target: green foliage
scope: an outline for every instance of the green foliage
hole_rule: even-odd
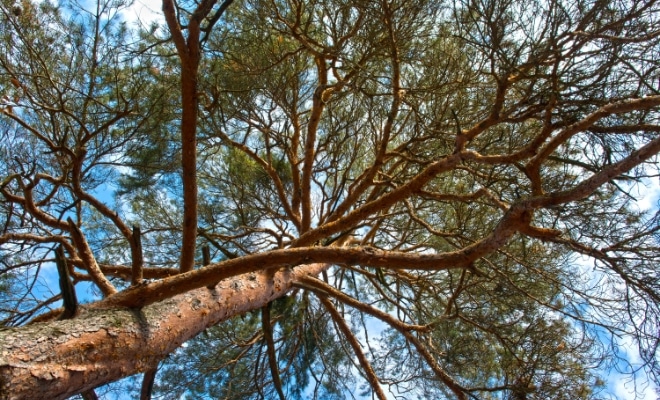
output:
[[[302,284],[269,306],[276,362],[287,399],[365,397],[374,392],[348,343],[317,298],[324,295],[336,304],[386,391],[403,398],[454,398],[458,394],[486,399],[593,399],[602,388],[598,368],[618,358],[616,337],[636,340],[650,377],[660,382],[658,323],[660,319],[659,214],[638,209],[636,190],[659,175],[657,157],[634,152],[655,142],[659,131],[657,2],[459,0],[329,1],[235,0],[219,21],[207,15],[202,22],[197,98],[198,243],[210,246],[212,263],[276,249],[334,246],[375,256],[360,264],[351,256],[326,267],[321,281],[361,304],[353,307],[341,296]],[[47,310],[57,297],[46,298],[34,288],[56,245],[66,244],[78,281],[93,280],[65,221],[71,217],[81,228],[96,261],[120,290],[130,285],[119,271],[134,261],[128,230],[140,225],[145,268],[175,268],[178,264],[182,239],[181,75],[194,72],[179,64],[171,33],[162,25],[131,27],[118,16],[129,4],[113,1],[90,4],[0,0],[0,229],[0,317],[3,325],[20,325]],[[162,362],[155,391],[164,398],[278,399],[260,312],[254,311],[209,328]],[[402,254],[420,259],[442,255],[457,262],[433,270],[403,269],[398,263]],[[176,2],[180,28],[187,32],[199,2]],[[302,267],[266,264],[269,273]],[[579,255],[591,258],[590,269],[580,264]],[[620,161],[631,161],[632,168],[621,168]],[[476,258],[481,245],[491,246]]]
[[[0,12],[0,40],[4,43],[0,55],[0,96],[9,106],[2,106],[0,122],[3,144],[0,149],[0,172],[5,190],[30,198],[43,213],[56,221],[65,221],[70,217],[82,224],[89,241],[101,261],[125,262],[130,258],[122,248],[126,243],[119,229],[108,217],[122,210],[122,205],[137,199],[112,198],[112,190],[119,189],[120,195],[146,186],[145,182],[175,170],[176,158],[167,159],[176,149],[167,125],[176,113],[171,104],[171,83],[152,72],[159,57],[137,52],[129,44],[134,34],[117,15],[129,5],[122,2],[99,2],[92,10],[75,3],[21,2],[4,1]],[[3,196],[2,217],[3,234],[30,235],[43,239],[33,243],[25,243],[10,236],[2,236],[2,250],[15,256],[2,270],[28,277],[25,283],[18,286],[16,298],[32,298],[40,268],[52,261],[53,236],[61,234],[62,227],[52,222],[40,227],[44,219],[31,218],[29,210]],[[54,302],[52,298],[31,310],[30,301],[24,300],[17,320],[29,319]],[[79,199],[99,196],[109,209],[101,211]],[[39,293],[34,303],[44,300]],[[157,249],[165,254],[165,247]],[[140,212],[134,212],[138,221]]]
[[[312,172],[315,222],[321,227],[376,163],[381,163],[372,183],[346,212],[403,186],[432,163],[455,152],[456,134],[478,125],[491,116],[503,82],[510,82],[499,112],[507,115],[470,141],[470,150],[495,157],[519,153],[535,139],[559,130],[611,100],[656,91],[636,85],[635,79],[614,82],[631,71],[611,60],[628,45],[595,40],[584,46],[569,39],[575,30],[598,31],[625,13],[581,2],[572,5],[536,1],[525,5],[497,1],[453,3],[414,1],[388,2],[394,13],[388,17],[383,4],[370,2],[244,2],[230,8],[226,18],[210,36],[205,48],[201,129],[205,154],[200,166],[203,223],[229,250],[244,254],[284,246],[299,234],[285,204],[295,205],[303,163],[306,136],[317,84],[338,85],[326,98],[315,137]],[[576,247],[518,235],[507,244],[464,271],[401,274],[396,271],[366,266],[338,266],[330,272],[329,283],[364,303],[373,304],[404,321],[432,325],[434,331],[420,336],[431,345],[441,367],[479,398],[595,398],[600,389],[594,369],[605,355],[591,327],[593,298],[577,294],[591,283],[574,278],[582,272],[573,265]],[[542,187],[534,187],[522,158],[504,162],[468,160],[460,167],[434,177],[421,190],[378,215],[366,218],[352,233],[362,242],[379,248],[429,252],[449,252],[469,246],[492,232],[504,214],[503,207],[540,193],[570,190],[585,176],[631,153],[631,142],[621,136],[584,132],[559,146],[539,171]],[[570,240],[585,241],[598,248],[606,245],[599,238],[627,237],[632,233],[625,226],[644,219],[632,210],[614,182],[579,203],[536,211],[533,223],[565,231]],[[396,392],[443,399],[452,396],[401,334],[390,328],[374,334],[363,314],[346,307],[345,314],[369,351],[380,378],[397,386]],[[285,362],[292,348],[309,348],[307,331],[282,321],[298,321],[298,312],[288,316],[277,302],[273,306],[278,356],[287,391],[315,376],[317,365],[303,357],[298,362]],[[326,365],[322,388],[341,397],[341,373]],[[404,93],[401,106],[394,115],[391,94],[396,67]],[[264,348],[257,358],[245,356],[245,362],[257,366],[262,384],[269,376]],[[348,351],[338,336],[324,341],[317,337],[308,339],[339,351]],[[640,114],[622,116],[602,124],[635,124],[645,117]],[[318,56],[326,57],[327,77],[319,77]],[[630,19],[631,29],[643,29],[644,21]],[[205,356],[201,348],[186,355],[200,360]],[[394,38],[388,35],[385,19],[391,18]],[[267,383],[263,396],[277,396]],[[627,56],[635,60],[640,50],[629,49]],[[385,157],[378,155],[386,134]],[[561,45],[569,55],[557,60]],[[302,369],[293,374],[284,365]],[[495,196],[475,195],[486,190]],[[301,310],[289,303],[284,309]]]
[[[162,377],[156,391],[166,398],[179,398],[185,393],[186,398],[198,398],[202,397],[236,399],[277,398],[269,372],[265,343],[258,313],[249,313],[241,317],[237,317],[207,330],[189,342],[163,364],[161,371]],[[330,326],[327,314],[320,311],[318,305],[311,303],[306,294],[287,296],[273,302],[271,314],[279,368],[287,398],[304,399],[313,395],[325,399],[344,398],[342,391],[351,390],[350,370],[345,370],[346,356],[336,344],[336,337]]]

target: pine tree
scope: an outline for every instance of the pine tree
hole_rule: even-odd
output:
[[[88,10],[75,2],[58,4],[2,1],[0,27],[4,49],[0,55],[0,192],[2,196],[1,269],[0,398],[94,396],[95,387],[145,371],[140,397],[150,398],[152,390],[167,398],[328,398],[404,396],[408,398],[558,399],[595,398],[603,384],[598,371],[618,363],[622,339],[638,345],[648,376],[658,382],[658,216],[637,206],[644,188],[657,182],[659,138],[656,2],[551,1],[547,2],[394,0],[390,1],[163,1],[163,26],[132,27],[120,21],[121,3],[100,1]],[[94,288],[91,301],[74,309],[58,307],[61,293],[45,296],[38,290],[44,271],[52,268],[58,247],[78,295],[85,281]]]

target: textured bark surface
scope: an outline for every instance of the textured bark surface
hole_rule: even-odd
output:
[[[658,177],[660,146],[660,92],[657,84],[660,31],[653,28],[660,10],[657,1],[593,2],[588,8],[562,1],[519,3],[499,0],[340,2],[198,0],[193,2],[163,0],[160,26],[127,27],[124,2],[63,0],[53,7],[29,0],[0,5],[0,97],[0,399],[62,399],[78,394],[89,400],[107,383],[145,371],[140,399],[149,399],[157,371],[157,391],[200,397],[286,397],[296,393],[302,373],[311,379],[304,395],[319,398],[359,391],[375,398],[414,397],[591,399],[603,364],[623,357],[623,344],[636,343],[645,369],[659,382],[657,328],[660,324],[660,288],[657,207],[642,213],[643,187]],[[77,305],[75,284],[88,282],[99,295],[90,305]],[[43,289],[52,260],[58,260],[61,290],[46,294]],[[593,260],[592,276],[574,259],[578,254]]]
[[[355,263],[392,269],[413,268],[421,270],[437,270],[468,267],[475,260],[500,248],[518,231],[544,234],[546,230],[530,226],[532,211],[537,208],[585,198],[613,175],[622,174],[660,151],[660,139],[655,139],[626,158],[609,166],[569,191],[535,197],[512,205],[504,214],[490,235],[460,250],[438,254],[416,254],[377,250],[372,248],[318,247],[284,249],[251,255],[210,265],[201,269],[134,286],[85,308],[74,319],[33,324],[25,327],[0,330],[0,399],[64,398],[125,376],[151,369],[163,358],[183,343],[208,327],[234,316],[259,308],[289,291],[297,280],[309,275],[317,275],[330,264]],[[210,290],[208,283],[220,281]]]
[[[206,328],[236,315],[261,307],[290,290],[297,276],[320,273],[325,264],[312,264],[292,270],[284,269],[275,273],[252,273],[222,281],[212,289],[200,288],[139,309],[116,308],[112,309],[83,308],[75,319],[37,323],[25,327],[0,330],[0,399],[62,399],[128,375],[148,370],[186,341]]]

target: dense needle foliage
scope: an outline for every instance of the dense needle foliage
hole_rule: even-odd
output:
[[[657,1],[365,0],[163,1],[164,22],[148,26],[122,23],[127,5],[115,0],[81,4],[2,0],[0,11],[0,194],[0,317],[7,328],[57,318],[60,293],[43,293],[44,271],[52,270],[56,247],[65,248],[74,284],[91,283],[91,301],[137,308],[180,293],[140,295],[140,285],[174,282],[177,273],[191,274],[256,254],[327,248],[329,252],[290,263],[264,261],[231,282],[236,290],[263,275],[325,261],[322,274],[297,279],[288,294],[207,329],[160,363],[153,392],[166,398],[343,398],[595,399],[604,384],[598,373],[609,368],[627,369],[623,343],[637,345],[649,379],[660,381],[658,350],[660,315],[658,205],[642,211],[638,202],[647,190],[658,186],[660,52]],[[194,285],[212,290],[215,280]]]

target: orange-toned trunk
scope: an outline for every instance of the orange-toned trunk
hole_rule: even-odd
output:
[[[122,377],[151,369],[162,359],[183,343],[208,327],[234,316],[263,306],[291,289],[293,280],[302,275],[319,273],[327,264],[312,264],[294,270],[286,269],[274,274],[264,273],[252,273],[223,281],[212,289],[202,288],[138,309],[83,309],[75,319],[38,323],[25,327],[0,330],[0,399],[62,399]]]
[[[182,147],[182,171],[183,193],[183,230],[180,268],[183,273],[194,269],[197,228],[197,201],[198,191],[196,173],[197,156],[196,152],[197,110],[197,60],[188,60],[188,65],[184,67],[181,79],[182,97],[182,119],[181,123]]]

